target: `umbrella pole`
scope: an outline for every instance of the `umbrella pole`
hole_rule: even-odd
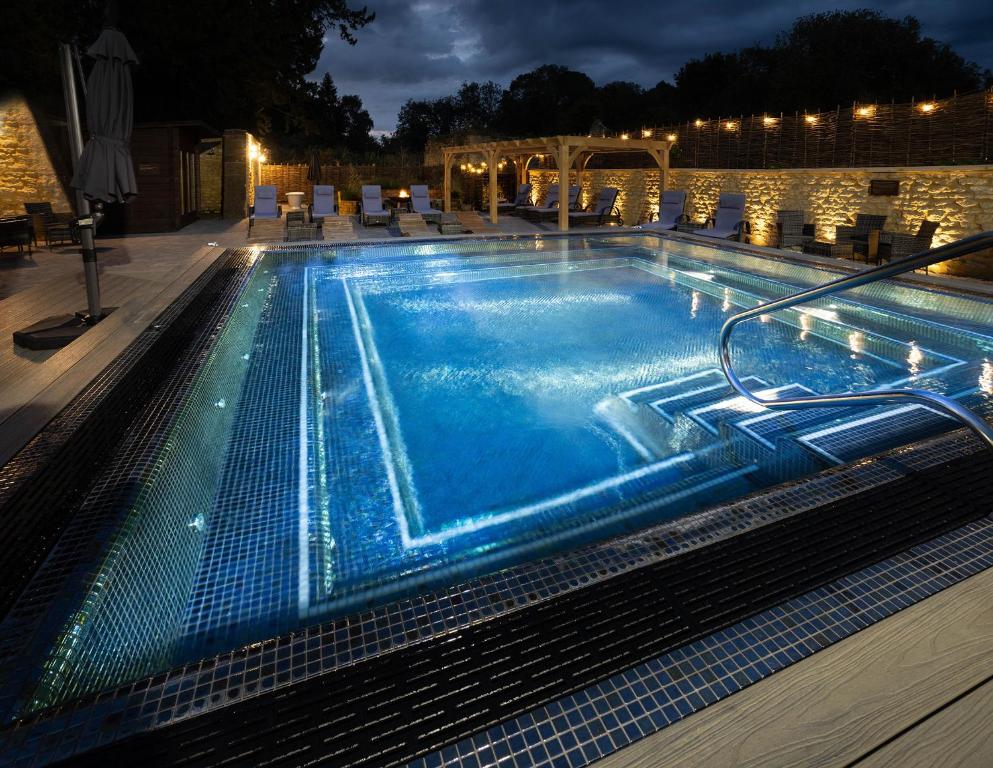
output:
[[[96,253],[94,239],[94,228],[89,202],[80,190],[76,190],[77,208],[80,230],[81,249],[83,258],[88,310],[87,322],[91,324],[101,320],[102,314]],[[83,141],[76,85],[76,81],[73,75],[73,59],[71,45],[62,42],[59,50],[65,102],[73,167],[74,172],[83,150]]]

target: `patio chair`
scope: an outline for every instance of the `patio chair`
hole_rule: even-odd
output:
[[[801,247],[814,241],[815,229],[813,224],[804,223],[804,210],[778,210],[777,214],[776,227],[776,247],[783,249]]]
[[[282,207],[277,201],[277,189],[275,185],[260,185],[255,187],[255,200],[254,205],[249,206],[249,237],[256,220],[263,219],[271,220],[282,218]]]
[[[383,207],[381,185],[362,185],[361,220],[363,225],[378,224],[389,225],[391,218],[390,212]]]
[[[512,202],[506,201],[498,203],[498,214],[508,215],[516,213],[516,208],[531,205],[531,184],[522,184],[518,189],[515,197]]]
[[[605,222],[615,221],[619,224],[623,225],[616,203],[619,192],[617,188],[605,187],[600,193],[596,201],[587,206],[583,211],[569,213],[570,226],[574,225],[600,226]]]
[[[733,239],[743,242],[747,242],[750,235],[750,223],[744,219],[744,211],[746,199],[744,194],[736,193],[722,193],[719,198],[718,207],[714,215],[709,221],[713,225],[707,228],[695,230],[693,234],[722,239]]]
[[[516,214],[529,219],[545,211],[557,211],[559,196],[559,188],[557,184],[549,186],[543,205],[534,205],[518,206],[514,209]]]
[[[33,224],[30,216],[19,216],[0,219],[0,258],[8,258],[12,256],[4,253],[5,247],[17,247],[16,258],[22,258],[24,247],[27,246],[29,256],[32,256],[32,240],[34,236]]]
[[[314,185],[312,201],[310,205],[310,220],[312,223],[337,214],[337,207],[335,199],[335,187],[332,185]]]
[[[929,250],[932,246],[933,238],[939,226],[938,222],[930,221],[924,218],[916,234],[896,233],[882,233],[881,242],[887,245],[887,249],[880,249],[879,256],[881,262],[883,258],[887,260],[904,258],[914,254]]]
[[[687,192],[678,190],[669,190],[662,193],[659,206],[658,220],[653,222],[650,218],[648,223],[644,224],[640,228],[658,231],[669,231],[675,229],[677,224],[684,222],[687,218],[684,212]]]
[[[876,215],[859,213],[856,217],[855,225],[843,225],[836,227],[836,243],[852,242],[853,253],[865,256],[867,264],[870,257],[870,236],[875,232],[877,237],[882,233],[887,217],[886,215]],[[878,240],[877,244],[877,251],[874,255],[878,257]]]
[[[32,218],[33,241],[36,246],[39,230],[45,239],[46,247],[53,244],[74,243],[78,242],[78,234],[74,222],[74,215],[69,212],[54,212],[51,202],[30,202],[24,203],[25,212]]]
[[[432,208],[429,195],[429,190],[427,185],[411,185],[410,190],[412,211],[421,215],[424,221],[430,223],[439,223],[442,211]]]

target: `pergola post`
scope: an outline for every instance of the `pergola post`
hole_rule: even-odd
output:
[[[558,224],[559,231],[569,231],[569,181],[570,159],[569,145],[566,137],[560,137],[557,155],[557,162],[559,170],[559,181]]]
[[[444,202],[443,207],[445,212],[451,212],[451,173],[453,158],[451,153],[446,152],[444,155],[444,179],[443,183],[444,195]]]
[[[665,191],[668,184],[669,168],[670,159],[669,155],[670,149],[670,143],[667,141],[662,152],[662,161],[660,169],[660,202],[662,193]]]
[[[489,202],[490,220],[492,224],[496,224],[498,219],[497,183],[498,165],[498,155],[496,149],[491,149],[486,152],[489,175]]]

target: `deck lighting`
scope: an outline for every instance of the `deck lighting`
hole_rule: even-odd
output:
[[[933,102],[924,102],[919,105],[919,109],[926,114],[932,113],[936,108],[936,104]]]

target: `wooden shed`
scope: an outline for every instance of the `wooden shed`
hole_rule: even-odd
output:
[[[105,209],[106,217],[100,228],[101,234],[121,234],[159,232],[178,230],[196,220],[201,206],[202,185],[201,180],[200,153],[211,146],[209,139],[221,137],[219,132],[200,122],[187,121],[137,124],[134,129],[131,147],[139,195],[126,204],[107,205]]]

